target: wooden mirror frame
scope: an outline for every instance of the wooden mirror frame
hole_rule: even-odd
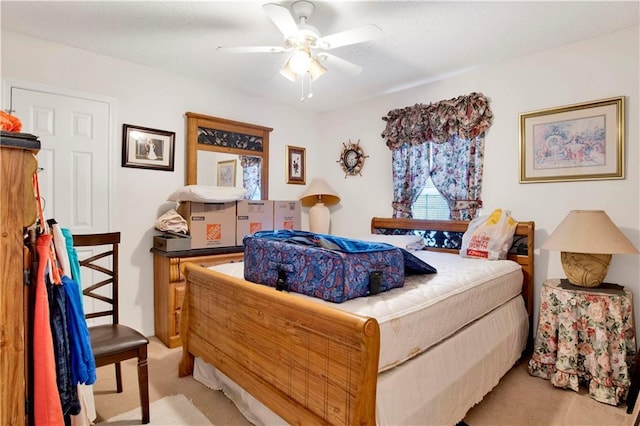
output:
[[[186,173],[186,185],[193,185],[198,184],[197,180],[198,174],[198,151],[221,152],[231,154],[252,156],[261,158],[261,197],[264,201],[268,199],[269,153],[269,134],[273,129],[267,127],[220,118],[191,112],[187,112]],[[198,143],[198,128],[205,128],[255,136],[262,139],[262,152],[258,151],[243,149],[235,147],[220,146]]]

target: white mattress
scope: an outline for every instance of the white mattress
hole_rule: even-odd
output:
[[[376,403],[376,424],[381,425],[453,425],[462,420],[469,409],[482,400],[484,396],[496,386],[503,375],[515,364],[525,347],[528,333],[528,318],[523,299],[517,297],[483,317],[458,331],[454,336],[436,345],[410,361],[379,375],[378,379]],[[212,366],[196,357],[193,378],[212,389],[222,390],[235,404],[243,415],[254,425],[287,425],[285,421]]]
[[[338,304],[315,298],[309,299],[361,315],[376,318],[380,325],[381,343],[379,371],[385,371],[421,353],[454,333],[461,328],[520,294],[523,277],[521,267],[515,262],[508,260],[491,260],[466,258],[453,254],[425,251],[412,252],[437,269],[439,273],[407,277],[403,287],[373,296],[357,298]],[[243,278],[243,262],[217,265],[210,268],[226,274]]]

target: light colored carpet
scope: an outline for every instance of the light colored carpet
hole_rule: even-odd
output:
[[[175,426],[189,425],[200,426],[208,426],[212,424],[183,394],[165,397],[150,404],[150,425]],[[116,425],[137,425],[141,423],[141,410],[139,407],[109,419],[104,422],[98,423],[97,426]]]
[[[548,381],[529,375],[527,369],[528,359],[523,359],[503,377],[498,386],[477,405],[468,412],[464,420],[468,426],[563,426],[567,425],[594,426],[633,426],[640,410],[640,400],[632,414],[626,414],[626,406],[613,407],[593,400],[583,388],[578,392],[556,388]],[[151,336],[149,347],[149,376],[150,400],[154,402],[170,395],[183,394],[215,426],[252,426],[221,392],[209,389],[191,377],[178,378],[178,363],[182,354],[182,348],[169,349],[156,338]],[[96,409],[99,422],[133,409],[138,423],[120,423],[125,424],[139,424],[140,413],[135,359],[123,363],[124,393],[115,393],[115,378],[113,366],[98,367],[98,379],[94,387]],[[156,425],[161,424],[153,407],[151,407],[151,420]]]
[[[528,358],[517,363],[501,380],[497,387],[484,397],[482,401],[468,412],[464,420],[468,426],[632,426],[637,414],[637,406],[633,414],[626,414],[626,404],[616,407],[596,401],[590,397],[586,388],[581,387],[579,392],[554,387],[550,381],[528,375]]]
[[[180,394],[185,396],[211,423],[217,426],[252,426],[236,408],[234,404],[220,392],[212,391],[202,384],[194,380],[192,376],[178,378],[178,364],[182,354],[182,348],[169,349],[155,337],[150,337],[150,343],[148,349],[149,396],[152,403],[168,396]],[[97,380],[94,386],[95,403],[97,415],[96,423],[113,418],[122,413],[136,409],[137,420],[141,418],[137,379],[136,359],[122,362],[123,393],[116,393],[115,374],[113,365],[104,366],[97,369]],[[152,407],[150,411],[151,421],[157,425],[161,425]]]

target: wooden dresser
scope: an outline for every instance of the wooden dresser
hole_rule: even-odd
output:
[[[40,142],[32,135],[2,132],[0,139],[0,273],[2,279],[0,285],[0,425],[22,425],[28,422],[25,401],[29,400],[28,349],[30,322],[29,293],[24,281],[31,265],[25,264],[24,237],[24,230],[36,221],[37,211],[32,183],[32,175],[36,172],[37,162],[34,155],[40,148]]]
[[[243,247],[235,247],[167,252],[152,247],[151,251],[154,257],[154,319],[155,335],[169,348],[181,347],[181,342],[179,334],[181,308],[184,297],[185,283],[184,278],[181,273],[181,265],[188,263],[196,263],[203,266],[208,266],[239,261],[243,260]]]

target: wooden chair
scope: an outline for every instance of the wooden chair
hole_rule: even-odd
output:
[[[94,312],[88,312],[88,306],[85,302],[85,317],[89,319],[103,317],[111,317],[111,324],[88,326],[91,344],[94,355],[96,367],[115,364],[116,382],[116,389],[118,393],[122,392],[121,362],[130,359],[137,357],[139,394],[142,412],[142,423],[146,424],[150,422],[149,405],[147,352],[148,339],[136,330],[119,323],[118,308],[118,249],[120,241],[120,232],[109,233],[78,235],[73,235],[74,247],[94,247],[95,251],[92,256],[79,261],[81,269],[88,268],[98,272],[93,272],[94,280],[90,284],[84,281],[86,274],[82,275],[83,295],[102,301],[108,308]],[[109,266],[109,256],[111,261]]]

